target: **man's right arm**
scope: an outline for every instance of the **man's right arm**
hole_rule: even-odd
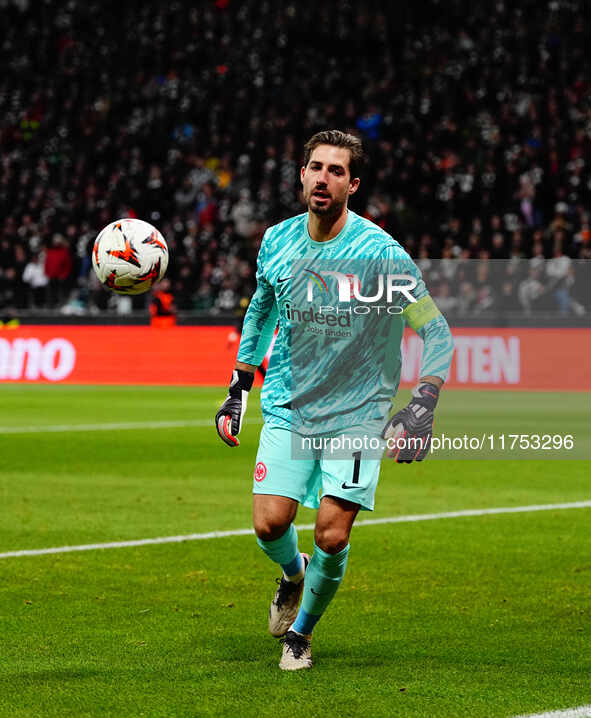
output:
[[[236,361],[235,367],[238,371],[239,370],[245,371],[251,373],[255,373],[258,367],[255,365],[239,361]]]
[[[277,323],[278,311],[275,300],[274,290],[264,276],[263,268],[264,256],[264,239],[257,262],[257,288],[253,296],[244,319],[238,355],[229,390],[228,396],[218,411],[215,418],[216,428],[221,439],[230,446],[239,446],[237,435],[240,430],[247,403],[247,398],[254,379],[254,374],[261,363],[269,347]]]
[[[242,333],[237,358],[236,368],[254,372],[261,363],[270,345],[277,324],[278,314],[273,287],[268,283],[266,279],[257,272],[257,288],[248,308],[243,324]]]

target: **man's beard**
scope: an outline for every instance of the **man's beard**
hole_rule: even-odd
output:
[[[338,217],[342,212],[345,202],[333,200],[332,203],[327,203],[327,207],[317,206],[312,206],[312,201],[314,198],[311,194],[307,203],[308,211],[311,212],[319,217]]]

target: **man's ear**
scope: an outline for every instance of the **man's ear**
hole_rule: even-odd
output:
[[[354,194],[357,190],[360,184],[360,178],[355,178],[350,181],[349,191],[349,195],[350,195]]]

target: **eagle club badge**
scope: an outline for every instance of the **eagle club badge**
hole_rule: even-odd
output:
[[[258,462],[255,467],[254,476],[255,481],[259,482],[263,481],[267,474],[267,469],[266,465],[262,462]]]

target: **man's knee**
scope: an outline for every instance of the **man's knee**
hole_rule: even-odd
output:
[[[357,504],[328,495],[323,497],[321,503],[317,518],[315,534],[315,541],[317,546],[328,554],[335,554],[340,552],[348,545],[350,532],[355,518],[360,508]]]
[[[266,516],[260,517],[255,516],[254,523],[254,529],[257,537],[264,541],[272,541],[281,537],[289,528],[290,522],[285,523],[282,517],[270,517]]]
[[[255,532],[258,538],[264,541],[272,541],[281,537],[287,530],[295,517],[298,503],[289,498],[269,495],[255,495],[253,507],[253,523]]]
[[[318,547],[329,554],[336,554],[343,550],[349,543],[349,532],[346,527],[332,526],[318,527],[317,525],[315,535],[315,542]]]

